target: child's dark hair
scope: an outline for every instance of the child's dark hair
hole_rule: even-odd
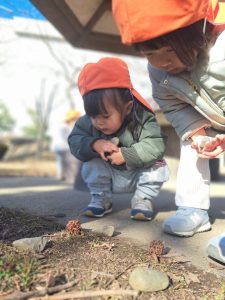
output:
[[[155,50],[165,46],[170,46],[176,53],[179,58],[185,65],[190,66],[194,65],[195,63],[196,56],[195,52],[197,51],[199,57],[208,58],[208,50],[210,45],[212,33],[213,25],[206,20],[206,31],[204,34],[203,29],[205,20],[201,20],[188,26],[178,29],[156,38],[142,42],[133,44],[137,51]]]
[[[87,115],[91,117],[94,117],[100,114],[107,114],[107,107],[106,102],[108,102],[103,100],[108,98],[108,99],[118,112],[121,112],[124,105],[130,101],[133,101],[133,106],[131,112],[124,121],[127,124],[128,128],[135,138],[137,123],[142,125],[143,120],[143,113],[146,109],[131,93],[130,89],[120,88],[110,88],[108,89],[97,89],[90,92],[83,96],[84,104],[84,109]]]

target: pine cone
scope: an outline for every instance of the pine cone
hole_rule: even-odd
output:
[[[154,241],[150,242],[149,249],[149,256],[150,260],[155,259],[153,260],[158,260],[159,257],[163,254],[164,248],[164,243],[162,241],[158,240],[152,240]]]
[[[69,233],[69,234],[74,236],[82,234],[81,233],[81,225],[79,220],[71,220],[67,223],[66,228],[66,229]]]

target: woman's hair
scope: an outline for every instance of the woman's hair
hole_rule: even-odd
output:
[[[134,44],[135,49],[138,51],[155,50],[160,48],[164,46],[170,46],[174,50],[178,57],[185,65],[190,66],[194,65],[196,57],[195,54],[197,50],[198,56],[199,57],[207,58],[211,40],[212,34],[213,25],[206,20],[206,29],[204,34],[203,29],[205,20],[201,20],[186,27],[180,28],[174,31],[168,33],[159,37]]]
[[[143,113],[146,109],[131,93],[130,89],[120,88],[112,88],[108,89],[97,89],[90,92],[83,96],[84,104],[84,109],[87,115],[91,117],[94,117],[100,114],[107,114],[107,101],[109,101],[117,111],[121,113],[123,110],[124,105],[130,101],[133,101],[133,106],[131,111],[129,115],[125,118],[124,122],[126,122],[128,129],[132,132],[134,139],[136,134],[137,123],[142,125]]]

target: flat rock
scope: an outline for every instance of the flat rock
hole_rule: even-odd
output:
[[[13,242],[13,246],[17,248],[17,249],[24,250],[32,250],[38,252],[42,252],[45,248],[48,242],[48,238],[43,236],[39,236],[41,237],[27,238],[25,238],[17,240]]]
[[[107,225],[109,226],[104,226],[102,230],[102,232],[105,236],[112,237],[115,231],[115,227],[111,225]]]
[[[166,273],[156,270],[150,269],[146,267],[138,267],[134,269],[130,275],[129,279],[129,283],[130,285],[133,289],[145,292],[151,292],[160,291],[166,289],[169,285],[169,279]]]

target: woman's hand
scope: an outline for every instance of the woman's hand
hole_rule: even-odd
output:
[[[98,140],[96,140],[92,145],[93,150],[97,152],[101,157],[103,160],[108,161],[111,154],[115,152],[116,154],[119,150],[118,146],[116,145],[112,142],[108,140],[100,139]]]

